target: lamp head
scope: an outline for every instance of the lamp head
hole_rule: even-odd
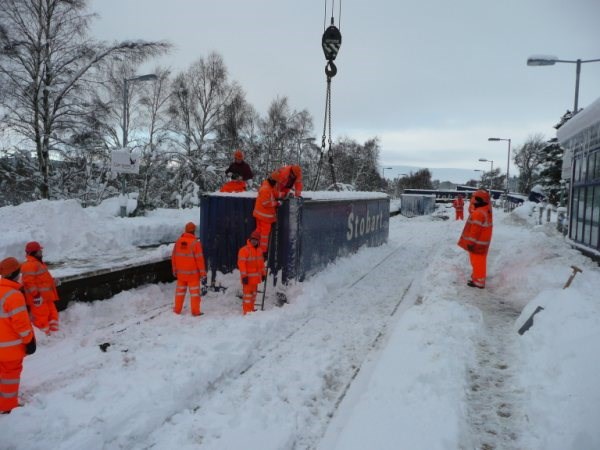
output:
[[[487,141],[499,141],[502,139],[498,138],[491,137],[487,139],[489,140]]]
[[[489,160],[484,158],[479,158],[478,161],[483,162],[489,162]]]
[[[540,55],[535,55],[528,58],[527,61],[527,66],[546,66],[553,65],[558,61],[558,57],[554,56]]]

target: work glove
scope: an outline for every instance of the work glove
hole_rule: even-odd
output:
[[[61,285],[62,283],[60,279],[59,278],[55,278],[54,281],[56,287],[57,285],[57,287]]]
[[[36,349],[36,343],[35,336],[29,343],[25,344],[26,349],[25,350],[27,355],[31,355],[35,353]]]
[[[476,247],[472,244],[468,244],[467,246],[467,250],[470,252],[474,252],[475,248]]]
[[[206,284],[203,284],[201,288],[201,296],[205,296],[207,294],[208,290],[208,288]]]
[[[246,285],[249,283],[249,278],[246,276],[242,278],[242,282],[245,286]]]
[[[34,306],[39,307],[42,305],[43,301],[44,300],[40,297],[37,297],[33,299],[33,302]]]
[[[263,283],[266,279],[266,275],[262,275],[262,278],[261,279]]]
[[[203,277],[201,280],[201,284],[204,286],[208,285],[207,284],[207,277]]]

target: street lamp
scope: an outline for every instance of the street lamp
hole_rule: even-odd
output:
[[[561,60],[554,56],[532,56],[527,59],[527,66],[544,66],[553,65],[556,63],[572,63],[576,64],[576,78],[575,91],[574,104],[573,115],[577,114],[578,110],[578,106],[579,86],[581,66],[582,63],[599,62],[600,59],[583,60],[579,59],[575,60]]]
[[[509,169],[510,163],[511,143],[511,139],[509,138],[503,138],[491,137],[487,139],[489,140],[487,141],[507,141],[508,143],[508,149],[507,164],[506,175],[505,198],[505,212],[507,209],[509,190]]]
[[[383,168],[382,169],[382,178],[386,179],[385,178],[385,170],[391,170],[394,168],[390,167],[385,167]]]
[[[148,74],[130,78],[124,78],[123,87],[123,121],[122,125],[123,129],[122,143],[124,151],[127,147],[128,143],[129,110],[128,105],[128,86],[129,82],[146,81],[152,81],[157,79],[157,75],[153,74]],[[124,198],[125,195],[125,178],[124,174],[120,174],[122,178],[121,183],[121,193]],[[126,204],[120,206],[120,217],[126,217]]]

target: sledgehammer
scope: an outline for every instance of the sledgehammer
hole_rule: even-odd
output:
[[[578,267],[574,265],[571,265],[571,267],[573,271],[569,278],[565,284],[563,288],[564,289],[568,288],[571,284],[573,280],[578,272],[582,272],[582,270]]]

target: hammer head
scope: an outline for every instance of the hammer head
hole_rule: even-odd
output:
[[[571,265],[572,270],[573,268],[574,273],[579,273],[577,272],[581,273],[583,271],[580,268],[574,265]]]

